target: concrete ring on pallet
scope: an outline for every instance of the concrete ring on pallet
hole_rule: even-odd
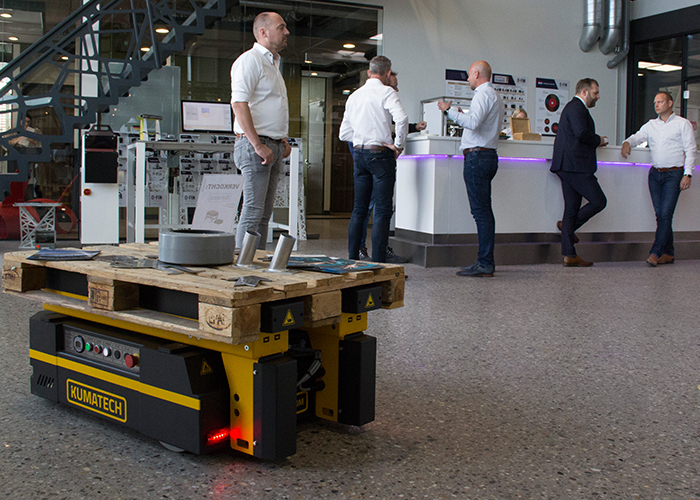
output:
[[[233,262],[235,243],[235,234],[211,230],[179,229],[169,229],[159,234],[159,260],[165,263],[183,265],[225,265]]]

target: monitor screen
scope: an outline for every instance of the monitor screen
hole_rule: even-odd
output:
[[[189,132],[228,133],[233,133],[233,118],[231,106],[228,102],[183,101],[182,102],[182,132]]]

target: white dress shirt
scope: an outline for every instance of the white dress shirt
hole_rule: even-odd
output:
[[[652,163],[655,168],[684,167],[684,175],[692,175],[695,165],[697,147],[692,126],[688,120],[672,113],[665,122],[660,118],[653,119],[643,125],[637,133],[626,139],[632,148],[648,140],[652,159]]]
[[[462,135],[460,150],[481,147],[493,149],[497,148],[500,133],[501,115],[503,111],[502,101],[490,82],[486,82],[476,88],[468,111],[461,113],[451,106],[448,111],[448,117],[464,129]]]
[[[399,100],[398,94],[393,88],[386,86],[377,78],[369,78],[365,84],[350,95],[346,103],[344,114],[340,129],[339,137],[342,141],[351,142],[355,146],[394,144],[396,148],[404,149],[408,127],[408,118]],[[395,125],[396,138],[392,140],[392,118]]]
[[[252,48],[239,56],[233,64],[231,70],[231,103],[240,102],[248,103],[251,113],[255,130],[258,135],[278,139],[286,138],[288,134],[289,114],[287,91],[283,78],[279,70],[280,58],[278,54],[275,58],[272,53],[262,45],[255,43]],[[239,134],[244,133],[236,118],[234,125],[234,131]]]

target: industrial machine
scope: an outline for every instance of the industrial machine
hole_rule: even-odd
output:
[[[258,340],[235,345],[177,334],[167,330],[121,321],[98,314],[48,304],[30,320],[31,391],[35,395],[83,410],[158,440],[169,449],[205,455],[228,447],[267,460],[278,460],[296,453],[296,419],[306,416],[326,419],[349,425],[363,425],[374,420],[376,356],[376,339],[363,333],[367,326],[367,312],[382,307],[382,284],[371,284],[342,290],[342,314],[340,322],[314,328],[304,328],[304,299],[300,298],[263,303],[261,307],[261,332]]]

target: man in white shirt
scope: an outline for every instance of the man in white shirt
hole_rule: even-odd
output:
[[[252,48],[237,58],[231,69],[231,105],[235,115],[234,130],[237,136],[234,152],[235,165],[242,171],[245,179],[242,208],[236,238],[237,247],[241,247],[246,230],[261,233],[260,248],[264,248],[283,160],[292,152],[287,140],[289,115],[286,86],[279,70],[280,58],[279,52],[286,47],[289,33],[284,20],[278,13],[264,12],[255,17],[253,29],[256,42]]]
[[[461,276],[476,277],[492,277],[495,269],[494,251],[495,243],[495,222],[491,201],[491,183],[496,174],[498,166],[497,148],[500,131],[501,114],[503,108],[501,99],[491,84],[491,66],[485,61],[476,61],[469,69],[468,80],[471,89],[475,91],[469,110],[465,113],[451,108],[451,102],[438,101],[437,105],[448,117],[464,129],[462,134],[461,145],[464,155],[464,169],[463,174],[472,215],[476,223],[479,243],[477,261],[470,266],[461,269],[457,274]]]
[[[668,92],[659,92],[654,98],[654,108],[659,117],[644,124],[637,133],[629,137],[622,145],[621,151],[622,157],[627,158],[632,148],[646,141],[651,151],[652,163],[648,178],[648,183],[657,222],[655,237],[647,263],[654,268],[660,264],[670,264],[674,262],[674,254],[672,222],[680,192],[689,188],[695,163],[697,147],[692,126],[688,120],[673,113],[673,100]]]
[[[358,259],[363,223],[367,215],[370,199],[374,199],[374,222],[372,230],[372,260],[376,262],[390,262],[394,259],[386,257],[390,222],[393,211],[392,202],[396,173],[396,159],[404,149],[408,127],[408,118],[400,103],[397,92],[390,87],[391,61],[383,56],[376,56],[370,61],[367,82],[348,98],[339,135],[340,140],[353,143],[354,183],[354,206],[348,230],[348,251],[350,259]],[[395,124],[395,137],[392,141],[392,119]]]

